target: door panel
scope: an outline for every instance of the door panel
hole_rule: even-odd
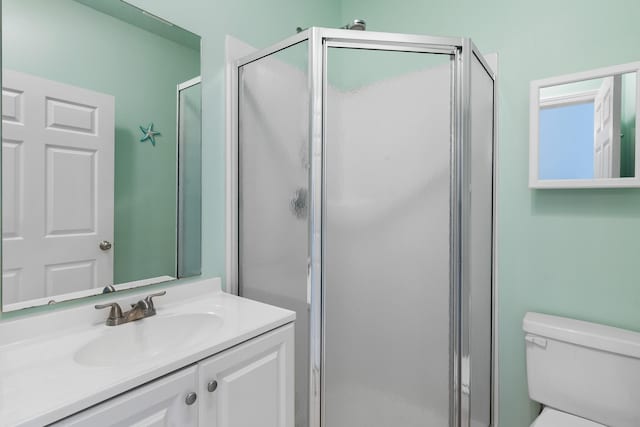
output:
[[[449,277],[451,125],[452,60],[446,55],[330,48],[327,57],[328,81],[325,134],[325,195],[326,214],[323,218],[324,349],[325,353],[323,398],[325,425],[331,427],[367,426],[440,427],[448,425],[450,410],[450,281]]]
[[[45,284],[47,295],[59,295],[77,291],[74,284],[81,283],[94,284],[94,288],[97,283],[96,276],[96,262],[91,261],[76,262],[48,265],[45,266]]]
[[[210,427],[294,427],[294,336],[294,325],[289,325],[240,346],[199,364],[199,392],[202,396],[200,403],[200,425]],[[208,384],[216,381],[216,387],[212,392]]]
[[[71,149],[49,146],[46,149],[46,192],[45,197],[47,202],[46,209],[47,236],[58,235],[70,236],[74,234],[96,233],[96,210],[97,197],[95,185],[96,181],[96,151],[90,150]]]
[[[2,120],[8,122],[19,124],[23,124],[24,111],[23,106],[24,106],[23,93],[22,91],[3,87],[2,92]]]
[[[46,98],[46,118],[47,128],[52,129],[57,129],[65,131],[72,131],[94,135],[97,133],[96,124],[97,106],[79,104],[62,100]]]
[[[22,286],[22,282],[21,278],[22,272],[20,269],[10,270],[12,269],[4,269],[2,275],[3,297],[12,300],[17,300],[20,296],[18,293]]]
[[[275,385],[278,381],[278,357],[277,352],[268,352],[249,364],[219,374],[219,411],[218,417],[221,421],[221,425],[236,426],[269,425],[273,426],[280,425],[278,418],[279,413],[278,402],[278,393],[273,393]],[[244,410],[247,402],[251,402],[251,411]]]
[[[100,404],[83,412],[54,424],[57,427],[158,427],[198,427],[197,399],[192,405],[188,405],[185,400],[188,393],[196,392],[197,380],[197,367],[192,366]]]
[[[12,239],[21,238],[22,226],[22,213],[24,196],[23,191],[24,191],[23,150],[23,141],[16,140],[12,140],[5,138],[2,145],[2,191],[3,195],[2,212],[2,226],[3,238]]]
[[[3,302],[7,304],[105,286],[113,283],[113,250],[101,251],[98,243],[103,240],[113,241],[114,177],[114,97],[10,70],[3,70],[3,265],[5,277],[20,277],[20,280],[9,280],[3,287]],[[17,286],[26,282],[30,286]]]

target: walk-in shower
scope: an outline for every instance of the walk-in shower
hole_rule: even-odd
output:
[[[235,231],[228,275],[230,287],[240,295],[296,310],[296,427],[388,427],[491,426],[492,374],[494,73],[469,39],[416,36],[335,29],[311,28],[274,46],[244,58],[235,64],[233,81],[234,145],[231,155],[233,171],[231,225]]]

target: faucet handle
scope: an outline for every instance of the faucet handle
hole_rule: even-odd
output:
[[[110,312],[107,320],[107,324],[113,323],[123,318],[123,313],[121,308],[119,304],[114,302],[115,303],[111,303],[95,305],[95,309],[101,309],[110,308]]]
[[[162,292],[155,293],[150,295],[145,298],[145,300],[147,303],[150,311],[155,311],[155,309],[153,299],[155,297],[164,296],[168,292],[164,291],[160,291]]]

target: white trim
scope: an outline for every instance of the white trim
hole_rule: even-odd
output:
[[[533,187],[530,183],[530,188],[541,189],[550,189],[554,188],[558,189],[585,188],[635,188],[640,187],[640,180],[637,178],[613,178],[609,179],[586,179],[548,180],[539,180]]]
[[[636,112],[640,111],[640,61],[577,73],[553,77],[545,79],[532,81],[530,85],[529,119],[530,123],[529,136],[529,188],[533,189],[606,188],[631,188],[640,187],[640,150],[635,149],[635,169],[633,178],[590,179],[554,180],[540,180],[539,175],[539,129],[540,89],[547,87],[566,84],[624,74],[635,73],[637,81],[636,88]],[[640,140],[640,117],[636,116],[636,145]]]
[[[540,88],[541,88],[579,82],[585,80],[592,80],[611,76],[611,75],[632,73],[640,70],[640,61],[606,67],[587,71],[553,77],[532,81],[531,86],[535,85]]]
[[[568,94],[543,98],[540,97],[539,108],[551,108],[561,106],[565,106],[581,104],[588,103],[593,103],[598,92],[596,89],[591,91],[587,91]]]

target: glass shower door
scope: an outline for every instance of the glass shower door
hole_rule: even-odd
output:
[[[238,96],[239,119],[238,128],[238,246],[238,274],[239,292],[241,296],[296,311],[295,334],[296,427],[308,427],[309,383],[309,308],[307,298],[307,274],[309,213],[308,208],[309,186],[309,119],[308,42],[305,41],[245,65],[239,69]]]
[[[452,125],[452,57],[448,55],[333,47],[327,51],[327,78],[325,85],[324,183],[323,252],[324,327],[323,400],[323,425],[329,427],[368,426],[437,427],[449,425],[451,369],[450,208]]]

